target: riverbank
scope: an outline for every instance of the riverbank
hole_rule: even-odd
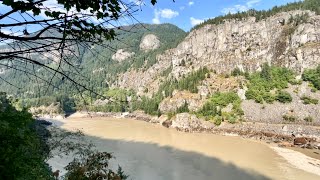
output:
[[[297,168],[301,169],[308,172],[316,174],[319,176],[320,176],[320,160],[318,159],[313,158],[306,155],[297,151],[291,150],[292,149],[283,148],[272,146],[271,148],[287,161],[291,164]]]
[[[270,144],[276,144],[280,147],[303,148],[320,150],[320,126],[310,126],[298,124],[276,124],[266,123],[244,122],[233,124],[227,123],[223,123],[217,127],[215,124],[196,117],[195,115],[184,113],[178,114],[170,119],[166,115],[158,117],[147,115],[141,112],[127,113],[113,113],[91,112],[78,112],[71,115],[70,118],[81,117],[103,117],[126,118],[157,124],[180,131],[187,132],[203,132],[221,135],[238,136],[249,139],[261,140]]]
[[[133,174],[136,179],[149,179],[139,177],[146,177],[145,173],[155,175],[156,173],[173,175],[164,179],[177,179],[177,175],[182,179],[191,175],[181,175],[185,172],[191,172],[202,178],[197,179],[212,179],[212,177],[225,177],[219,179],[232,179],[230,175],[235,175],[235,169],[241,168],[246,172],[250,172],[250,176],[246,173],[241,175],[251,179],[319,179],[319,176],[311,175],[320,173],[320,168],[315,164],[310,168],[311,163],[316,161],[304,160],[307,157],[300,153],[296,153],[286,158],[287,152],[282,153],[284,148],[274,149],[274,144],[268,144],[263,141],[258,141],[246,138],[227,136],[223,136],[205,132],[199,133],[186,133],[177,131],[172,128],[165,128],[155,124],[138,121],[133,121],[129,118],[113,117],[88,116],[84,114],[78,113],[64,119],[58,121],[62,123],[62,128],[69,130],[82,129],[85,134],[89,136],[96,136],[94,142],[100,148],[111,152],[115,152],[115,156],[129,166],[123,169],[129,168],[129,174]],[[151,171],[151,167],[159,169],[160,173]],[[266,178],[257,178],[257,174],[263,175]],[[200,153],[202,157],[198,160],[199,156],[192,153]],[[135,176],[137,170],[141,172],[143,168],[143,173],[138,173],[139,175]],[[164,177],[156,175],[156,179],[163,179]],[[177,151],[183,151],[188,153],[177,154]],[[169,169],[162,169],[170,165]],[[299,161],[299,166],[294,164]],[[134,170],[130,171],[133,165]],[[158,152],[153,152],[156,148]]]

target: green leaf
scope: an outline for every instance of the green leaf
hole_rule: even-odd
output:
[[[41,11],[40,10],[39,8],[34,8],[33,11],[34,15],[39,15]]]
[[[157,0],[151,0],[151,2],[154,6],[157,2]]]
[[[3,4],[9,6],[10,6],[15,2],[12,0],[3,0]]]
[[[46,16],[52,16],[51,12],[47,11],[44,12]]]

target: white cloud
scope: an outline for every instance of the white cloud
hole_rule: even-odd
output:
[[[246,3],[249,8],[259,3],[261,0],[251,0]]]
[[[232,14],[239,12],[247,11],[248,10],[260,2],[262,0],[250,0],[245,3],[246,4],[240,5],[240,4],[232,6],[232,7],[223,8],[221,12],[225,14],[231,13]]]
[[[175,17],[179,15],[179,12],[171,10],[172,9],[162,9],[164,10],[160,10],[160,14],[162,18],[165,18],[170,19]]]
[[[140,6],[144,4],[144,1],[142,0],[129,0],[129,2],[134,3],[136,5]]]
[[[199,24],[205,21],[203,20],[205,19],[197,19],[193,17],[190,17],[190,22],[192,26],[198,25]]]
[[[161,9],[159,10],[155,9],[154,12],[154,18],[152,20],[153,23],[156,24],[160,24],[161,22],[160,23],[160,18],[171,19],[179,15],[179,12],[171,10],[172,9],[165,9],[161,10]]]
[[[160,20],[156,18],[152,19],[153,24],[160,24]]]
[[[153,23],[156,24],[160,24],[160,13],[156,8],[154,11],[154,18],[152,20]]]
[[[187,4],[190,6],[194,5],[194,3],[195,2],[191,1]]]
[[[48,9],[62,12],[66,12],[66,11],[63,7],[62,5],[58,4],[57,0],[48,0],[43,2],[44,7],[48,8]]]
[[[185,6],[182,6],[178,9],[183,10],[185,9]]]
[[[225,8],[223,8],[221,12],[225,14],[231,13],[232,14],[239,12],[246,11],[248,10],[248,7],[243,5],[234,5],[236,6]]]

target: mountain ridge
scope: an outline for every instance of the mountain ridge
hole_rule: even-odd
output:
[[[303,9],[277,13],[257,21],[255,16],[237,19],[231,19],[215,24],[207,24],[188,33],[173,25],[168,24],[156,25],[140,25],[142,29],[137,29],[137,32],[118,32],[118,41],[106,42],[104,46],[113,45],[113,49],[106,49],[102,46],[93,47],[83,54],[79,67],[82,73],[88,77],[84,84],[95,89],[102,97],[94,95],[86,90],[80,95],[70,84],[64,83],[58,77],[54,82],[64,90],[49,89],[52,96],[37,98],[34,85],[27,84],[26,89],[19,92],[21,97],[26,98],[26,102],[19,102],[31,106],[49,105],[53,102],[59,102],[61,106],[81,110],[89,106],[89,110],[96,111],[129,111],[142,110],[146,113],[159,116],[167,114],[169,119],[174,118],[175,114],[189,112],[214,123],[218,125],[223,121],[234,123],[244,120],[268,122],[294,122],[319,124],[320,118],[318,110],[320,96],[318,90],[320,86],[317,77],[320,72],[316,68],[320,63],[320,15],[312,11]],[[99,53],[100,60],[97,55],[90,53],[91,49]],[[1,85],[4,90],[13,93],[10,89],[6,89]],[[259,116],[259,112],[265,114],[265,116]],[[145,40],[145,46],[141,46]]]

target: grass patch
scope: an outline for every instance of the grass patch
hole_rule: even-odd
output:
[[[303,102],[303,104],[315,104],[315,105],[319,103],[319,100],[315,99],[312,98],[307,96],[304,96],[300,98]]]
[[[313,118],[314,117],[308,116],[304,118],[305,121],[311,123],[309,122],[313,122]]]
[[[297,119],[298,118],[292,115],[283,115],[283,119],[286,121],[291,122],[295,122]]]

